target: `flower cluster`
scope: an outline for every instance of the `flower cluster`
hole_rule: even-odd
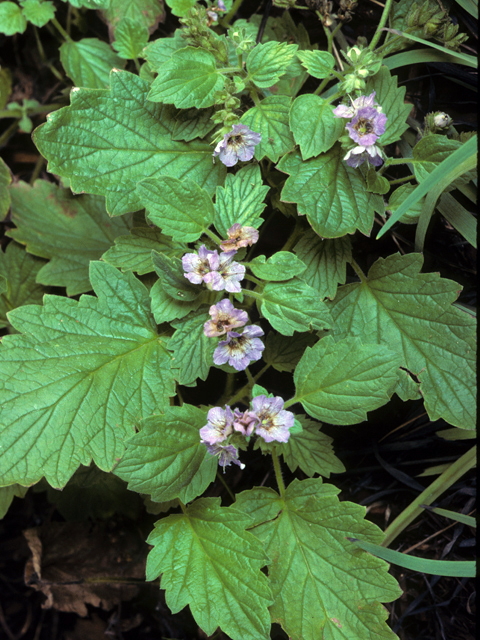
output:
[[[218,21],[218,13],[222,13],[226,12],[226,7],[223,0],[218,0],[216,6],[212,6],[207,10],[208,22],[207,26],[209,26],[213,23]]]
[[[213,153],[213,157],[219,156],[220,161],[228,167],[234,166],[239,160],[244,161],[249,161],[254,157],[255,146],[261,142],[261,134],[252,131],[246,125],[240,124],[234,124],[231,131],[224,135],[223,139],[217,145]]]
[[[383,113],[381,108],[375,101],[375,91],[368,96],[361,96],[353,101],[351,106],[341,105],[335,108],[333,112],[336,117],[351,118],[350,122],[345,125],[350,137],[357,145],[348,151],[344,159],[349,166],[356,168],[366,161],[375,166],[380,166],[383,162],[381,151],[375,144],[377,140],[385,131],[387,116]]]
[[[224,409],[217,407],[210,409],[207,416],[207,424],[200,429],[201,442],[205,444],[209,453],[218,457],[220,466],[228,466],[232,463],[236,464],[243,469],[244,465],[238,460],[238,451],[236,447],[228,443],[228,439],[236,434],[248,437],[254,434],[261,437],[267,442],[276,441],[286,443],[290,435],[290,430],[294,424],[294,414],[283,409],[284,402],[281,397],[268,397],[264,394],[254,398],[252,402],[252,409],[242,412],[238,409],[232,410],[227,404]]]
[[[237,251],[223,252],[219,255],[216,250],[210,251],[203,244],[199,249],[198,253],[187,253],[182,258],[182,263],[185,277],[193,284],[200,284],[204,282],[210,290],[220,291],[225,290],[229,292],[240,292],[241,288],[239,282],[244,279],[245,271],[245,267],[232,259]]]

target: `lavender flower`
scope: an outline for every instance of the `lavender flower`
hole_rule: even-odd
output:
[[[368,107],[374,107],[379,112],[381,112],[381,108],[375,100],[375,96],[376,92],[374,91],[368,96],[361,96],[355,100],[351,101],[351,106],[341,105],[337,106],[333,111],[333,113],[336,117],[349,118],[354,117],[360,109]]]
[[[219,265],[219,257],[217,251],[211,251],[206,249],[205,245],[202,245],[199,249],[198,254],[194,253],[187,253],[182,258],[182,263],[184,271],[184,275],[192,284],[200,284],[204,281],[206,281],[206,276],[217,269]]]
[[[232,131],[224,135],[224,138],[217,145],[213,153],[214,157],[219,156],[220,161],[228,167],[234,166],[239,160],[244,161],[248,161],[252,159],[254,155],[255,145],[259,144],[261,140],[261,134],[252,131],[245,125],[239,124],[237,125],[232,125]]]
[[[266,442],[278,441],[284,443],[288,441],[290,433],[289,430],[294,424],[294,413],[282,409],[285,401],[280,397],[269,398],[263,394],[253,399],[252,404],[254,413],[258,416],[259,422],[255,427],[256,434],[264,438]]]
[[[231,251],[227,253],[221,253],[219,257],[218,262],[214,271],[213,270],[204,277],[204,281],[209,289],[218,291],[225,290],[229,292],[240,292],[241,288],[239,282],[244,279],[245,271],[245,267],[237,262],[232,261],[236,251]]]
[[[225,411],[219,407],[216,407],[210,409],[207,415],[207,424],[199,430],[202,443],[213,445],[224,441],[233,431],[233,426],[234,416],[231,408],[227,405],[225,405]]]
[[[227,363],[239,371],[243,370],[248,366],[251,361],[259,360],[265,347],[261,340],[257,337],[264,334],[263,330],[259,327],[254,325],[250,325],[244,328],[242,335],[232,331],[227,334],[227,340],[220,342],[213,355],[214,364],[221,365]]]
[[[248,314],[244,311],[235,309],[229,299],[225,299],[210,307],[209,313],[212,319],[204,324],[204,334],[208,337],[216,337],[224,334],[235,328],[244,326],[248,321]]]
[[[387,119],[386,115],[377,111],[374,107],[364,107],[357,110],[353,118],[346,126],[350,136],[357,144],[366,147],[374,145],[379,136],[385,132],[385,127]]]
[[[227,231],[228,239],[223,241],[220,245],[221,249],[227,252],[251,245],[252,245],[258,241],[259,233],[255,228],[247,226],[243,227],[240,223],[236,223]]]
[[[215,444],[211,445],[206,443],[207,450],[210,454],[219,458],[219,465],[223,467],[225,473],[225,467],[230,465],[232,462],[237,465],[243,470],[246,466],[238,460],[238,452],[236,448],[232,445],[225,445]]]
[[[360,145],[348,151],[344,159],[348,165],[354,168],[358,168],[363,162],[368,161],[368,163],[374,166],[380,166],[383,162],[380,149],[376,145],[364,146]]]
[[[241,412],[237,407],[234,411],[234,421],[233,426],[234,430],[239,432],[247,437],[251,435],[255,427],[259,420],[255,413],[249,411]]]

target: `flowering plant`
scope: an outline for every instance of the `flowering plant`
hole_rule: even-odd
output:
[[[14,145],[0,165],[0,206],[6,250],[0,254],[0,505],[2,515],[15,495],[35,497],[42,489],[60,514],[113,521],[115,550],[131,528],[141,537],[138,564],[100,565],[103,574],[62,579],[62,589],[41,572],[40,542],[32,542],[32,584],[45,592],[48,605],[69,610],[60,592],[82,583],[80,616],[91,606],[110,608],[134,594],[140,575],[166,592],[149,619],[188,620],[183,629],[155,628],[159,637],[227,636],[235,640],[267,640],[279,633],[294,640],[396,638],[382,603],[393,603],[402,594],[386,563],[399,561],[386,550],[416,510],[391,506],[400,520],[381,530],[388,523],[348,500],[346,475],[372,450],[389,474],[393,468],[374,447],[419,415],[448,426],[448,435],[464,446],[475,425],[474,373],[475,325],[469,291],[450,279],[453,254],[467,260],[474,246],[475,135],[427,100],[424,118],[396,74],[417,55],[407,50],[387,58],[384,54],[441,38],[430,58],[421,48],[420,60],[473,64],[445,11],[405,0],[372,3],[376,18],[362,38],[361,3],[275,0],[254,14],[238,0],[115,0],[0,2],[0,32],[17,39],[35,37],[45,75],[55,79],[33,100],[13,103],[12,74],[0,70],[0,118],[13,118],[0,141],[33,130],[34,169],[28,175]],[[472,452],[459,451],[459,457],[448,471],[457,479],[472,466]],[[105,579],[132,580],[131,591],[101,591]],[[448,233],[448,262],[437,246]],[[26,539],[42,518],[32,515]],[[420,481],[410,479],[409,490],[423,491]],[[58,65],[49,62],[59,47]]]

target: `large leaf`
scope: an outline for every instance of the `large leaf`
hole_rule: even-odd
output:
[[[88,270],[90,261],[99,259],[112,245],[116,237],[128,231],[130,224],[130,218],[111,219],[105,211],[105,199],[97,196],[72,196],[70,189],[61,189],[53,183],[42,181],[36,181],[33,187],[24,182],[20,182],[11,187],[12,207],[12,219],[18,227],[9,232],[10,236],[27,246],[27,250],[32,254],[51,260],[40,270],[36,281],[45,285],[66,287],[68,295],[72,296],[91,290]]]
[[[213,363],[213,351],[218,345],[218,340],[204,335],[204,323],[211,319],[207,312],[195,313],[183,320],[177,321],[171,324],[176,330],[169,342],[169,349],[173,351],[172,367],[175,378],[179,383],[192,386],[197,378],[205,380]]]
[[[322,637],[331,640],[356,640],[360,638],[392,640],[396,637],[386,624],[387,612],[380,603],[394,600],[402,594],[394,578],[388,574],[388,564],[363,552],[345,538],[352,535],[379,544],[384,536],[379,528],[364,519],[365,508],[346,502],[340,502],[336,496],[340,491],[331,485],[322,484],[321,478],[301,481],[295,480],[287,489],[283,498],[270,488],[261,487],[238,494],[235,506],[256,519],[251,530],[263,542],[265,550],[272,562],[268,569],[274,600],[270,610],[272,621],[280,624],[292,640],[317,640]]]
[[[467,429],[475,428],[476,409],[475,398],[475,321],[471,316],[452,304],[457,298],[460,288],[456,282],[441,278],[436,274],[419,274],[424,258],[419,254],[400,255],[396,254],[384,259],[380,258],[371,268],[367,278],[362,282],[341,287],[330,307],[335,321],[335,338],[352,334],[361,337],[362,342],[377,345],[386,345],[401,358],[401,365],[417,376],[421,383],[420,388],[431,420],[442,418],[456,426]]]
[[[311,348],[307,348],[295,371],[294,377],[296,389],[296,395],[293,401],[299,402],[312,417],[329,423],[343,425],[354,424],[367,419],[366,413],[385,404],[393,392],[397,377],[397,370],[400,364],[400,357],[382,345],[363,344],[358,338],[347,338],[335,343],[331,335],[323,338]]]
[[[44,261],[29,255],[18,243],[12,242],[6,247],[5,253],[0,252],[0,279],[4,282],[3,292],[0,288],[0,327],[8,327],[10,323],[6,314],[16,308],[24,305],[40,303],[46,290],[43,286],[36,281],[38,273],[45,264]]]
[[[155,102],[162,102],[166,104],[173,104],[179,108],[187,108],[191,107],[202,108],[209,107],[215,104],[215,93],[224,88],[225,78],[216,68],[216,62],[212,53],[201,48],[188,47],[175,51],[172,56],[161,68],[158,76],[152,83],[148,99]]]
[[[260,216],[266,205],[263,201],[270,187],[263,184],[259,166],[253,164],[242,168],[234,175],[229,173],[226,178],[224,187],[217,187],[215,206],[215,228],[223,237],[227,237],[227,231],[233,224],[238,223],[244,226],[251,226],[258,228],[264,220]]]
[[[370,234],[374,218],[375,196],[367,192],[361,172],[348,166],[343,162],[344,152],[338,142],[333,148],[317,157],[303,162],[299,152],[294,152],[283,157],[276,168],[290,175],[281,193],[282,202],[297,203],[299,215],[306,215],[309,222],[318,235],[328,238],[334,238],[354,233],[357,228],[366,235]]]
[[[129,440],[125,454],[114,470],[115,475],[128,482],[128,489],[144,494],[148,494],[155,502],[163,502],[177,498],[186,503],[203,493],[209,484],[214,480],[218,465],[218,459],[208,453],[206,447],[200,441],[199,431],[207,422],[206,412],[185,403],[182,407],[168,407],[162,415],[150,416],[140,423],[140,431]]]
[[[262,313],[276,330],[287,336],[293,335],[294,331],[302,332],[314,329],[322,329],[329,328],[331,323],[327,309],[324,303],[319,297],[317,291],[302,281],[295,279],[290,281],[281,283],[268,283],[263,290],[261,300],[259,304]]]
[[[294,248],[295,252],[306,266],[306,270],[297,277],[317,290],[322,298],[328,297],[334,299],[338,284],[346,282],[346,264],[351,261],[351,246],[350,239],[346,236],[340,238],[328,239],[321,238],[310,229],[301,238]]]
[[[52,486],[63,487],[80,464],[88,465],[92,459],[101,470],[110,471],[123,452],[125,438],[134,433],[136,420],[165,408],[174,392],[174,382],[170,370],[170,354],[166,351],[167,339],[159,336],[150,309],[150,301],[146,287],[130,273],[124,274],[107,264],[93,261],[90,268],[90,279],[99,298],[85,295],[78,301],[56,296],[45,296],[43,306],[25,306],[10,313],[10,319],[15,328],[24,334],[3,337],[1,349],[0,434],[2,445],[0,453],[0,483],[32,484],[44,476]]]
[[[176,240],[180,242],[192,242],[198,239],[207,228],[214,222],[214,210],[211,198],[207,192],[191,180],[181,180],[171,177],[163,177],[154,179],[147,179],[137,185],[137,192],[142,203],[146,207],[150,221]]]
[[[245,112],[241,119],[242,124],[247,125],[251,130],[261,134],[261,143],[255,147],[255,156],[259,161],[266,156],[274,162],[277,162],[280,156],[293,149],[295,142],[294,138],[289,126],[289,114],[291,103],[291,97],[280,95],[266,97],[256,105]]]
[[[406,121],[414,105],[404,103],[404,99],[406,87],[397,88],[397,76],[391,76],[390,72],[386,66],[382,66],[379,72],[370,78],[367,82],[365,94],[370,94],[374,89],[376,93],[375,100],[382,107],[382,111],[387,115],[387,119],[385,133],[379,138],[379,142],[383,145],[387,145],[400,139],[401,136],[408,128]]]
[[[289,119],[290,127],[296,142],[300,147],[302,158],[306,160],[329,150],[344,132],[345,122],[341,119],[334,117],[333,108],[329,102],[313,94],[306,94],[296,98],[291,107]]]
[[[205,498],[196,501],[181,514],[168,516],[157,522],[147,541],[154,546],[147,559],[147,580],[152,580],[161,575],[161,587],[166,590],[166,602],[173,614],[189,605],[195,620],[207,635],[213,634],[218,626],[233,640],[267,640],[270,636],[270,618],[267,607],[272,601],[267,578],[260,570],[267,560],[259,540],[245,529],[253,519],[235,507],[220,507],[220,498]]]
[[[291,433],[287,443],[277,443],[276,448],[278,453],[282,454],[291,471],[294,472],[299,466],[305,474],[311,477],[317,473],[328,478],[331,473],[341,473],[346,471],[342,462],[335,456],[332,445],[333,440],[320,430],[321,424],[310,419],[306,416],[297,413],[294,418],[301,423],[303,430],[299,433]]]
[[[60,59],[65,71],[77,87],[104,89],[109,86],[110,73],[113,68],[124,69],[125,61],[113,52],[108,44],[95,38],[86,38],[76,42],[70,40],[62,44],[60,48]]]
[[[275,42],[268,42],[265,44],[257,44],[247,57],[246,63],[248,74],[248,79],[252,81],[256,86],[263,88],[268,88],[275,84],[286,71],[290,63],[293,59],[298,48],[298,45]]]
[[[164,175],[174,176],[179,179],[190,178],[210,192],[223,180],[226,170],[222,163],[212,164],[212,149],[208,144],[198,141],[188,143],[173,141],[171,136],[175,123],[171,115],[171,108],[155,104],[147,100],[148,84],[136,75],[122,71],[112,72],[110,91],[83,89],[74,90],[71,95],[71,105],[49,114],[48,122],[35,130],[34,139],[40,151],[49,161],[48,167],[51,172],[70,179],[70,186],[74,192],[85,192],[106,196],[106,208],[111,215],[118,215],[142,209],[142,205],[135,191],[136,183],[146,178]]]

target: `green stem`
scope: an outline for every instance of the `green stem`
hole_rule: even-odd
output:
[[[411,174],[405,177],[389,181],[390,186],[394,185],[399,184],[415,179],[415,175],[413,174]]]
[[[216,475],[217,479],[221,482],[228,493],[233,503],[234,501],[235,503],[235,496],[220,473],[217,471]]]
[[[328,78],[323,79],[319,86],[313,91],[313,94],[316,95],[320,95],[323,90],[327,84],[331,81],[332,78],[328,77]]]
[[[419,515],[424,511],[421,505],[429,505],[433,502],[469,470],[476,466],[476,446],[474,446],[462,456],[447,469],[404,510],[388,527],[385,532],[385,537],[381,545],[387,548],[399,534]]]
[[[279,462],[278,454],[274,448],[272,452],[272,457],[275,474],[277,483],[279,489],[280,497],[284,498],[286,490],[281,471],[280,460]]]
[[[284,407],[282,408],[286,409],[291,406],[295,404],[299,401],[297,398],[297,396],[294,396],[294,397],[284,403]]]
[[[263,285],[262,281],[256,278],[255,276],[246,274],[244,277],[244,279],[248,280],[254,283],[258,286],[259,286]]]
[[[33,185],[36,179],[38,178],[41,171],[44,165],[45,161],[45,160],[41,155],[37,160],[29,182],[30,185]]]
[[[222,241],[222,239],[216,234],[209,229],[205,229],[207,230],[204,230],[204,233],[213,240],[216,244],[220,244]]]
[[[52,103],[53,104],[41,105],[37,107],[29,108],[27,110],[27,115],[30,116],[44,113],[54,111],[66,105],[62,104]],[[22,113],[21,108],[9,110],[5,109],[0,111],[0,118],[18,118],[18,119],[22,117]]]
[[[248,368],[248,367],[244,370],[248,380],[248,385],[252,387],[255,383],[254,379]]]
[[[230,11],[227,14],[221,21],[223,26],[226,28],[238,10],[241,5],[243,1],[244,0],[235,0]]]
[[[11,135],[15,132],[18,126],[18,120],[15,120],[0,136],[0,149],[7,142],[10,136]]]
[[[382,34],[382,30],[385,26],[388,20],[391,9],[394,0],[386,0],[385,4],[381,18],[374,35],[369,45],[369,49],[373,51],[380,38]]]
[[[356,261],[352,258],[351,263],[352,266],[359,278],[362,282],[366,282],[367,278],[362,270]]]
[[[258,300],[262,300],[264,296],[252,290],[246,289],[242,289],[243,294],[249,297],[251,297]]]
[[[72,40],[66,31],[65,31],[56,18],[52,18],[51,22],[67,42],[71,42]]]

